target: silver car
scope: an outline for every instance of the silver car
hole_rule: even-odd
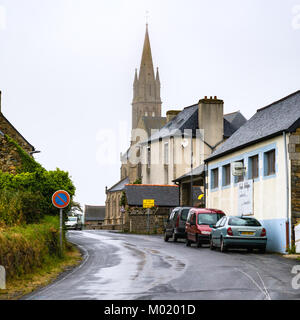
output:
[[[254,249],[259,249],[263,253],[265,252],[267,243],[267,239],[266,230],[260,223],[257,219],[250,217],[228,216],[221,218],[213,228],[211,233],[210,240],[210,247],[213,251],[216,247],[220,247],[221,252],[225,252],[229,248],[246,248],[250,252]]]

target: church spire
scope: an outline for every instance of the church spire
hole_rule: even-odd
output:
[[[161,110],[160,85],[159,74],[157,70],[156,77],[154,70],[150,42],[148,28],[148,24],[146,24],[146,30],[143,49],[142,56],[139,73],[135,72],[134,83],[133,88],[134,90],[132,106],[132,129],[138,128],[137,127],[139,120],[142,116],[161,117]]]
[[[154,72],[152,56],[148,28],[148,24],[146,24],[146,32],[144,42],[142,57],[140,68],[139,78],[142,82],[146,82],[153,81],[154,77]]]

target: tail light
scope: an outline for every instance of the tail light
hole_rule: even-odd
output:
[[[227,229],[227,233],[229,236],[233,236],[233,232],[231,228],[230,227]]]
[[[261,237],[265,237],[266,235],[266,230],[267,229],[263,228],[261,233]]]
[[[178,229],[179,225],[179,218],[180,220],[179,214],[178,214],[176,222],[176,226]]]

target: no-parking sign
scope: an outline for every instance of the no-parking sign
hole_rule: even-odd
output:
[[[62,190],[58,190],[60,191],[55,192],[52,197],[52,202],[54,206],[60,209],[66,208],[69,205],[70,201],[70,196],[67,191]]]

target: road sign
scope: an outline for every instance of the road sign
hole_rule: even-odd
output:
[[[55,192],[52,197],[52,202],[54,206],[60,209],[66,208],[69,205],[70,201],[70,196],[67,191],[62,190],[58,190],[60,191]]]
[[[155,206],[155,200],[153,199],[144,199],[143,202],[143,208],[151,208]]]

